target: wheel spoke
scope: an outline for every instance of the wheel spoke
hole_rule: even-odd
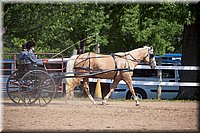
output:
[[[8,97],[15,103],[19,104],[20,103],[24,103],[20,100],[21,98],[18,92],[20,88],[19,87],[20,83],[19,81],[19,77],[16,76],[19,75],[19,71],[15,71],[15,72],[11,74],[7,81],[6,85],[6,89]]]
[[[30,104],[35,103],[33,104],[38,104],[41,106],[43,106],[47,104],[51,101],[55,94],[55,84],[53,79],[47,72],[39,70],[32,70],[27,73],[22,77],[21,82],[25,82],[28,83],[24,90],[21,87],[20,91],[20,95],[25,98],[28,96],[29,101],[24,100],[25,105],[26,104]],[[38,99],[38,103],[36,102]],[[21,84],[20,86],[22,86]]]

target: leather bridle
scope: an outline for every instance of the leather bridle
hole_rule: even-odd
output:
[[[148,51],[146,56],[143,58],[143,62],[148,56],[149,58],[149,65],[150,65],[155,61],[153,60],[152,60],[154,56],[153,50],[150,50],[148,47],[147,50]]]

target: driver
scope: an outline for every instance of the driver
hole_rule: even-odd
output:
[[[27,53],[25,57],[25,63],[28,67],[29,70],[38,70],[36,69],[42,70],[46,70],[42,67],[40,66],[43,66],[43,63],[38,61],[36,58],[35,54],[34,53],[34,47],[36,46],[35,42],[31,41],[28,41],[26,44],[27,49]]]

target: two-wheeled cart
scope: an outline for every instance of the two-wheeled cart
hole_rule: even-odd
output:
[[[44,70],[29,70],[25,64],[21,64],[17,65],[19,66],[18,70],[11,74],[7,81],[6,88],[8,96],[13,102],[18,104],[33,105],[37,105],[42,106],[46,105],[51,102],[51,101],[55,95],[56,91],[56,88],[55,79],[52,78],[52,75]]]

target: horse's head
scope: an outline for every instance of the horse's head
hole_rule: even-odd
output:
[[[152,69],[154,69],[156,67],[156,63],[154,55],[153,51],[154,53],[152,45],[151,47],[146,47],[147,51],[147,53],[144,58],[143,61],[148,64],[149,64]]]

